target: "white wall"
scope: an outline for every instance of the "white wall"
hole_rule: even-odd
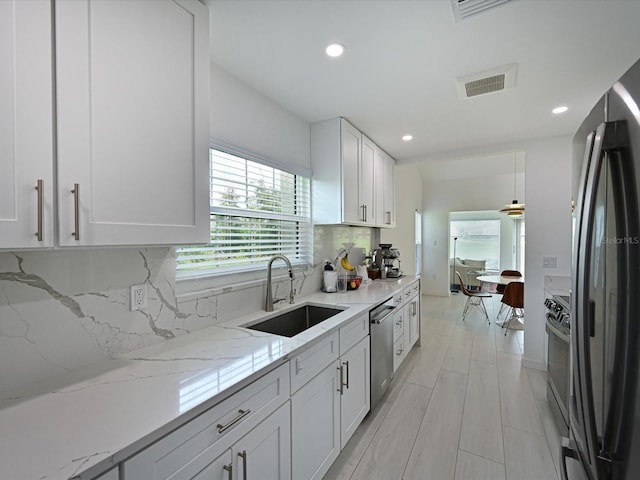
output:
[[[525,339],[523,361],[524,366],[544,368],[545,331],[544,310],[544,275],[571,276],[571,184],[571,137],[567,136],[528,142],[526,146],[527,157],[525,182],[527,194],[526,213],[525,284]],[[542,268],[542,256],[557,256],[557,269]]]
[[[498,210],[511,200],[514,178],[514,174],[503,174],[495,176],[432,182],[426,179],[423,188],[423,250],[424,254],[423,271],[423,293],[435,295],[449,295],[449,263],[449,213],[455,211]],[[523,174],[518,174],[518,178],[522,180]],[[519,198],[520,202],[525,199]]]
[[[399,249],[401,256],[401,266],[404,273],[410,275],[422,274],[415,271],[415,211],[422,211],[422,181],[419,169],[413,164],[396,165],[395,172],[396,227],[392,229],[380,228],[380,243],[392,243],[394,247]]]
[[[493,151],[524,151],[526,156],[524,179],[525,196],[517,198],[526,202],[525,295],[525,336],[523,364],[535,368],[545,369],[544,353],[546,340],[544,310],[544,275],[570,276],[571,270],[571,216],[570,212],[571,190],[571,136],[561,136],[496,146],[485,146],[437,156],[439,161],[489,153]],[[448,212],[453,211],[497,209],[509,201],[513,190],[513,174],[469,179],[431,182],[425,177],[423,196],[424,213],[423,228],[424,251],[423,292],[439,295],[448,295],[446,282],[440,282],[441,277],[448,275]],[[542,268],[542,256],[557,256],[557,267],[553,269]],[[518,183],[523,180],[520,173]]]
[[[210,135],[213,140],[239,148],[247,152],[259,155],[289,169],[295,173],[308,173],[310,169],[310,125],[259,92],[243,83],[216,65],[211,63]]]

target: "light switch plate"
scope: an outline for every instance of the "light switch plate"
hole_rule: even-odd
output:
[[[542,259],[542,268],[556,268],[557,266],[557,257],[555,256],[543,256]]]

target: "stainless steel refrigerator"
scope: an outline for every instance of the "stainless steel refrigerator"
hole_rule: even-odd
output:
[[[574,198],[578,201],[574,216],[573,260],[572,269],[571,351],[570,438],[563,438],[560,469],[563,477],[573,480],[640,479],[640,308],[640,228],[638,188],[640,184],[640,60],[600,100],[585,120],[574,138],[574,176],[579,170],[580,180],[574,183]]]

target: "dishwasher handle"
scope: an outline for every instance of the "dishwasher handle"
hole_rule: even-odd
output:
[[[370,324],[381,324],[385,320],[390,317],[395,309],[395,306],[387,304],[383,304],[370,311]]]

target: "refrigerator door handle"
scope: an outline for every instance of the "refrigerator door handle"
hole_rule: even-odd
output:
[[[576,436],[583,444],[574,447],[582,449],[588,463],[594,463],[599,450],[596,428],[592,383],[591,378],[591,363],[589,347],[589,338],[592,332],[591,323],[594,319],[590,306],[593,302],[590,297],[591,267],[593,252],[595,214],[594,207],[597,195],[597,190],[604,159],[604,151],[603,147],[608,123],[603,123],[597,127],[594,137],[590,160],[585,171],[585,187],[579,200],[578,217],[579,225],[576,256],[577,265],[574,273],[577,277],[574,281],[575,319],[582,319],[572,332],[572,348],[576,363],[580,366],[578,372],[579,384],[575,386],[579,389],[582,429]],[[582,259],[577,252],[582,252]],[[590,466],[595,469],[595,464]]]

